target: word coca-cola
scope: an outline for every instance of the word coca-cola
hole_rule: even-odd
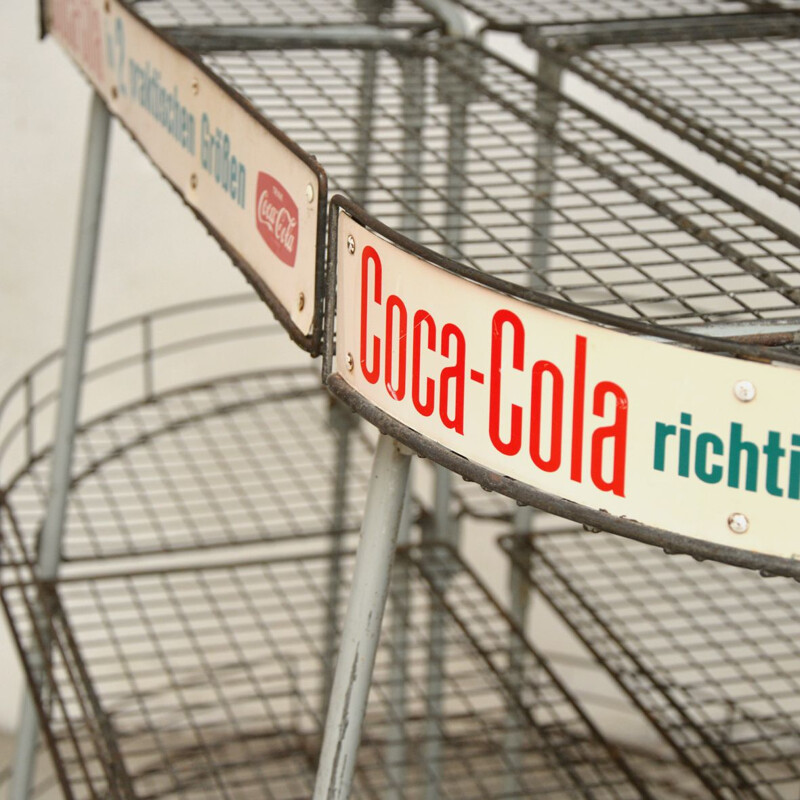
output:
[[[288,266],[294,266],[297,254],[299,221],[298,208],[286,189],[273,177],[261,171],[258,176],[256,199],[256,225],[263,239],[277,257]]]
[[[571,359],[550,360],[547,343],[510,308],[497,307],[490,319],[472,319],[469,330],[454,320],[442,319],[431,306],[427,310],[410,298],[384,290],[384,265],[376,249],[366,245],[361,254],[358,359],[361,374],[368,384],[384,387],[387,407],[403,403],[413,417],[437,418],[443,427],[462,437],[471,434],[485,439],[497,454],[513,458],[520,454],[533,473],[562,473],[575,483],[591,482],[598,490],[625,497],[626,463],[629,403],[625,390],[613,380],[588,380],[588,337],[573,334]],[[472,364],[468,344],[482,335],[489,337],[489,364]],[[475,392],[487,394],[488,404],[469,405],[465,399],[474,384]],[[486,407],[487,415],[470,427],[469,411]]]

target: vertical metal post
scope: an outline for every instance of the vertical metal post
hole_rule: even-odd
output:
[[[40,580],[53,580],[57,575],[61,559],[61,543],[69,488],[75,429],[78,417],[86,343],[94,277],[108,147],[110,116],[101,98],[95,93],[91,102],[76,246],[66,332],[59,405],[54,438],[49,491],[43,530],[39,542],[37,573]],[[24,800],[29,796],[32,785],[38,729],[35,703],[29,688],[24,696],[18,733],[14,769],[8,795],[10,800]]]
[[[358,749],[389,585],[391,569],[408,479],[410,455],[402,451],[396,442],[382,434],[379,440],[371,475],[362,529],[331,693],[314,793],[313,800],[347,800],[350,796]]]
[[[405,796],[406,765],[408,760],[406,713],[407,658],[407,645],[410,609],[410,587],[409,568],[407,562],[402,559],[394,566],[390,591],[391,622],[390,705],[391,724],[386,752],[387,774],[387,788],[384,800],[402,800]],[[410,473],[398,535],[398,546],[408,545],[411,539],[412,513],[411,488],[414,482]]]
[[[358,126],[355,153],[355,160],[352,192],[355,199],[366,207],[368,200],[368,188],[370,156],[373,132],[378,53],[373,50],[363,50],[362,55],[362,72],[359,96]]]
[[[552,196],[554,191],[556,146],[554,138],[549,134],[557,125],[559,109],[559,93],[562,75],[562,67],[540,54],[537,73],[542,90],[537,91],[536,107],[539,124],[535,153],[533,192],[530,287],[535,289],[547,286],[549,238],[552,221]],[[530,565],[531,551],[529,542],[521,538],[532,531],[534,519],[534,509],[527,507],[517,509],[514,519],[513,532],[519,538],[513,543],[509,571],[510,616],[525,632],[530,608],[530,583],[524,566]],[[508,762],[506,792],[512,794],[521,788],[518,776],[523,756],[523,726],[528,724],[517,703],[512,697],[509,702],[508,725],[505,746]],[[514,692],[521,694],[524,684],[524,649],[516,635],[512,634],[509,644],[509,685]]]
[[[531,251],[531,269],[530,284],[531,288],[540,288],[546,285],[545,277],[548,266],[549,235],[552,222],[552,198],[555,181],[555,160],[556,152],[555,139],[548,133],[555,129],[558,121],[559,105],[558,94],[560,89],[562,76],[562,67],[540,53],[537,71],[538,82],[545,91],[537,91],[536,108],[539,126],[536,144],[533,187],[533,205]]]
[[[336,463],[333,486],[331,532],[329,553],[330,557],[328,582],[323,673],[322,712],[321,720],[329,704],[335,661],[338,634],[339,612],[339,604],[341,592],[341,575],[342,535],[346,522],[348,493],[348,471],[352,433],[359,420],[351,410],[338,401],[332,401],[330,412],[330,423],[336,435]]]
[[[445,614],[433,595],[430,611],[427,676],[426,683],[426,713],[424,743],[425,800],[436,800],[441,794],[442,711],[446,653],[444,632]],[[450,501],[452,489],[452,473],[441,467],[436,468],[436,477],[433,525],[426,526],[423,535],[425,540],[454,544],[457,535],[450,512]],[[447,576],[437,571],[434,578],[436,582],[435,595],[446,590]]]

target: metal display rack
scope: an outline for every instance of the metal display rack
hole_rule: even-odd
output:
[[[659,551],[616,537],[573,530],[539,534],[527,542],[533,549],[533,561],[519,558],[519,541],[508,537],[501,542],[528,581],[562,617],[675,749],[679,757],[691,765],[714,797],[784,798],[796,795],[800,781],[798,769],[800,689],[794,642],[800,621],[796,612],[797,584],[779,579],[769,580],[710,562],[699,563],[683,558],[666,558]]]
[[[526,611],[521,582],[507,617],[457,552],[448,469],[518,502],[661,547],[774,574],[800,577],[791,540],[779,531],[800,489],[800,458],[792,431],[800,294],[800,236],[559,92],[561,64],[544,57],[537,78],[463,36],[467,28],[445,2],[330,2],[288,7],[242,0],[45,0],[42,18],[95,87],[69,328],[58,389],[39,395],[39,368],[15,385],[4,403],[16,468],[3,480],[2,595],[63,788],[76,796],[239,795],[347,797],[529,796],[696,796],[703,765],[686,758],[680,778],[666,776],[659,760],[609,747],[544,659],[520,635]],[[184,359],[209,336],[157,346],[155,313],[120,326],[135,333],[134,353],[94,371],[83,366],[110,113],[117,116],[193,212],[219,241],[297,345],[323,357],[326,389],[382,432],[375,443],[340,405],[329,412],[318,375],[275,366],[167,383],[157,366],[169,354]],[[602,19],[729,20],[775,26],[778,8],[760,4],[595,4]],[[133,371],[134,393],[78,425],[78,405],[85,380],[124,369]],[[434,508],[422,510],[407,499],[411,450],[438,465]],[[25,795],[37,721],[30,703],[22,721],[18,798]],[[56,436],[42,445],[39,416],[57,408]],[[398,537],[404,541],[390,597],[389,580]],[[575,4],[567,5],[550,22],[574,23]],[[407,546],[412,519],[421,525],[421,543]],[[237,327],[211,340],[242,342]],[[642,363],[660,364],[658,376],[642,376]],[[389,639],[379,642],[387,598]],[[355,556],[346,535],[361,525]]]

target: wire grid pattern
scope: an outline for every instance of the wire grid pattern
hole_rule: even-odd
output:
[[[567,47],[561,52],[572,70],[686,140],[795,203],[800,203],[800,82],[796,79],[800,68],[800,42],[798,26],[786,23],[785,30],[793,35],[758,38],[748,31],[728,36],[697,29],[695,42],[629,44],[624,47],[605,46],[580,50]]]
[[[326,166],[333,190],[347,193],[391,227],[470,266],[526,286],[536,282],[563,299],[625,317],[672,325],[781,318],[797,314],[800,250],[794,236],[730,199],[715,195],[698,181],[577,107],[561,101],[557,135],[552,128],[553,96],[543,90],[537,99],[536,85],[527,77],[475,46],[444,46],[423,51],[403,47],[395,53],[327,50],[268,50],[207,55],[207,65]],[[373,92],[369,74],[378,76]],[[437,74],[450,75],[441,86]]]
[[[797,582],[777,578],[766,580],[753,573],[718,564],[666,556],[658,550],[613,535],[561,532],[535,538],[530,580],[673,745],[683,759],[694,767],[717,798],[795,798],[800,790],[800,661],[797,644],[800,634]]]
[[[364,503],[373,447],[359,431],[351,436],[347,492],[342,520],[336,522],[334,489],[338,435],[330,420],[330,401],[314,368],[275,369],[204,384],[157,396],[151,401],[132,405],[83,427],[76,439],[71,488],[64,538],[64,561],[71,561],[202,548],[335,531],[337,524],[341,530],[357,530]],[[50,452],[33,462],[6,492],[4,502],[11,507],[30,554],[42,525],[50,471]]]
[[[458,4],[485,19],[489,27],[500,29],[517,29],[531,25],[541,26],[557,24],[590,23],[617,21],[634,21],[685,17],[689,19],[702,16],[727,15],[780,8],[791,8],[795,6],[794,0],[779,0],[775,2],[738,2],[734,0],[560,0],[556,3],[545,0],[498,0],[490,4],[482,3],[475,0],[457,0]]]
[[[330,601],[328,556],[305,554],[175,570],[109,575],[97,579],[65,582],[41,595],[51,612],[42,616],[33,584],[4,581],[3,598],[29,664],[44,641],[50,645],[37,696],[48,712],[48,732],[72,797],[114,795],[125,797],[242,797],[293,798],[310,796],[321,726],[324,627]],[[503,671],[511,634],[506,618],[472,574],[448,551],[416,548],[396,563],[408,587],[403,638],[391,635],[392,615],[388,614],[374,677],[353,797],[385,797],[391,787],[402,797],[421,797],[434,758],[424,745],[434,739],[442,743],[434,760],[440,771],[443,798],[507,797],[509,775],[518,796],[640,798],[646,795],[614,749],[607,748],[536,653],[523,646],[524,695],[515,693]],[[441,621],[446,672],[440,695],[428,692],[429,628],[433,610]],[[511,727],[509,707],[526,719],[518,730],[523,745],[514,762],[503,748]],[[397,750],[399,693],[404,693],[405,750]],[[347,575],[352,569],[352,555],[342,556]],[[402,642],[405,659],[395,657]]]
[[[431,25],[432,18],[409,0],[126,0],[130,6],[156,26],[243,26],[260,25],[309,26],[371,24],[380,24],[388,27]]]

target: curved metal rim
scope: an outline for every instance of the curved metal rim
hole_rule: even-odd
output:
[[[491,491],[496,491],[517,501],[571,520],[657,546],[671,552],[684,553],[699,559],[709,559],[774,575],[780,575],[800,580],[800,562],[710,542],[654,527],[623,517],[619,517],[547,493],[473,462],[404,425],[368,401],[333,371],[335,309],[330,302],[326,318],[326,341],[323,377],[330,391],[382,432],[398,440],[419,454],[451,470]],[[665,340],[665,346],[681,346],[725,356],[762,361],[783,361],[793,364],[800,364],[800,358],[771,352],[766,348],[726,341],[651,325],[634,320],[627,321],[603,312],[583,307],[527,289],[467,267],[440,255],[399,234],[373,217],[347,198],[337,195],[331,199],[331,241],[336,242],[338,230],[337,210],[341,209],[358,222],[402,249],[455,275],[533,305],[627,333],[654,336]],[[335,298],[336,278],[336,247],[330,246],[329,254],[327,297]]]

